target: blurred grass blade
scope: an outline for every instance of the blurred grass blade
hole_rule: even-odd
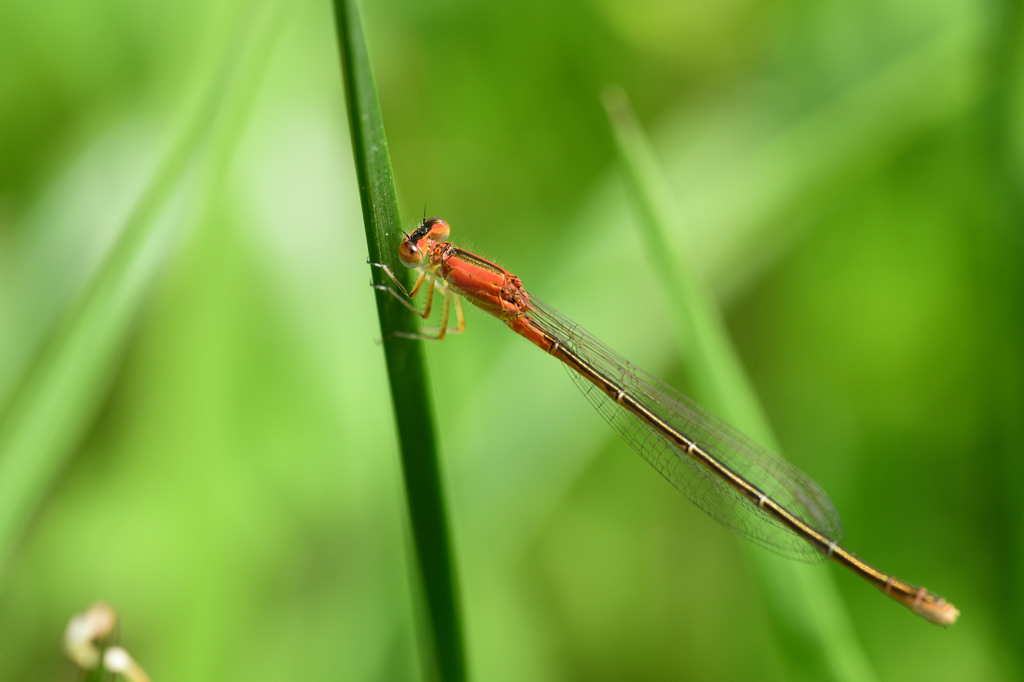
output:
[[[384,295],[378,297],[378,312],[399,436],[405,489],[419,573],[426,598],[431,634],[432,673],[449,682],[466,679],[454,558],[452,554],[434,428],[434,416],[421,344],[387,337],[396,330],[415,332],[415,318]],[[404,276],[406,270],[396,259],[397,238],[401,233],[401,223],[382,118],[359,15],[356,0],[335,0],[334,6],[352,138],[352,143],[370,261],[388,264],[396,275]],[[388,284],[380,268],[370,268],[376,284]]]
[[[693,268],[674,263],[674,250],[666,236],[676,214],[668,185],[658,166],[650,144],[633,115],[624,91],[609,87],[604,99],[612,125],[616,146],[628,186],[640,215],[640,223],[648,254],[672,299],[678,302],[671,317],[678,339],[684,339],[686,351],[680,355],[694,388],[695,399],[776,452],[780,452],[767,419],[734,348],[715,301],[693,274]],[[871,667],[854,636],[850,622],[827,571],[777,559],[758,548],[750,551],[764,588],[771,619],[788,651],[791,667],[803,679],[873,680]]]
[[[3,403],[7,408],[0,417],[0,558],[6,560],[33,510],[38,506],[77,441],[81,438],[103,401],[105,392],[113,377],[119,352],[144,296],[173,243],[175,228],[182,221],[164,215],[176,191],[181,191],[191,164],[217,124],[242,103],[232,100],[239,82],[251,84],[255,61],[244,47],[256,44],[267,50],[271,28],[280,26],[267,19],[267,12],[247,12],[248,22],[263,18],[261,28],[237,32],[238,15],[232,14],[224,18],[234,29],[223,28],[219,35],[238,35],[236,40],[226,45],[217,41],[217,55],[198,62],[224,64],[206,79],[198,99],[153,177],[139,197],[116,243],[57,325],[53,333]],[[237,141],[237,136],[221,135],[219,145]]]
[[[1019,501],[1019,483],[1024,480],[1024,459],[1020,455],[1020,443],[1024,441],[1024,423],[1019,417],[1020,406],[1024,403],[1024,354],[1024,327],[1021,323],[1020,308],[1021,295],[1024,291],[1024,273],[1020,266],[1024,248],[1024,149],[1020,142],[1020,121],[1024,119],[1024,40],[1024,3],[1003,2],[996,6],[998,20],[992,24],[995,30],[987,56],[992,89],[981,110],[981,145],[989,160],[987,166],[992,197],[988,220],[979,220],[977,242],[984,245],[984,269],[991,293],[985,306],[991,329],[1004,331],[991,334],[991,357],[987,371],[992,373],[996,389],[991,407],[993,422],[990,427],[993,441],[987,445],[993,453],[999,485],[996,503],[1005,524],[994,583],[1007,586],[1002,591],[997,630],[1010,650],[1016,649],[1024,637],[1024,619],[1018,617],[1024,607],[1024,587],[1020,580],[1019,566],[1024,565],[1024,517],[1016,511]],[[1007,140],[1018,140],[1017,144],[1007,144]]]

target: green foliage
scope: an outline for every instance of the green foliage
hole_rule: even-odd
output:
[[[767,585],[749,563],[785,562],[724,532],[644,466],[582,400],[555,362],[483,316],[469,314],[467,334],[425,348],[433,380],[426,394],[390,388],[375,293],[368,285],[362,206],[352,165],[334,21],[328,4],[184,2],[155,7],[122,1],[55,8],[41,3],[0,4],[0,272],[0,522],[6,556],[0,576],[0,679],[61,679],[69,669],[53,652],[70,613],[99,598],[116,604],[138,660],[157,679],[416,679],[431,587],[418,594],[392,398],[407,400],[400,417],[435,415],[455,547],[470,676],[480,679],[792,679],[799,650],[771,613],[776,599],[808,637],[822,633],[799,590]],[[608,83],[620,83],[632,100],[678,210],[666,247],[710,289],[787,456],[828,490],[847,525],[848,544],[880,567],[944,593],[964,612],[955,629],[935,629],[834,568],[806,567],[835,581],[839,600],[818,607],[847,614],[858,649],[881,679],[1019,679],[1024,530],[1014,497],[1021,484],[1021,257],[1020,17],[1009,3],[997,21],[976,3],[869,2],[832,4],[527,2],[513,4],[365,2],[364,24],[403,213],[445,216],[456,240],[510,267],[537,294],[644,368],[685,391],[703,391],[673,341],[674,307],[657,280],[667,267],[647,257],[598,96]],[[387,259],[401,229],[392,207],[377,245]]]

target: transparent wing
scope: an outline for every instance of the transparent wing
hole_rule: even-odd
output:
[[[805,523],[837,543],[843,534],[841,520],[826,492],[805,473],[645,371],[633,365],[552,308],[530,295],[530,318],[609,379],[619,384],[636,399],[682,434]],[[594,407],[639,454],[695,504],[723,525],[782,555],[810,563],[821,561],[824,556],[790,529],[745,497],[712,471],[689,456],[663,435],[617,403],[583,377],[567,367],[570,376]]]

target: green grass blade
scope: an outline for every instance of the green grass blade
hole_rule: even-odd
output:
[[[431,668],[441,679],[454,681],[466,679],[456,576],[434,430],[434,415],[421,343],[386,337],[394,331],[415,331],[414,317],[384,294],[378,295],[378,310],[400,444],[403,475],[419,575],[425,594],[431,633],[431,658],[437,669]],[[342,61],[356,169],[370,261],[388,264],[398,276],[406,271],[396,259],[397,238],[401,232],[401,222],[384,128],[358,11],[356,0],[336,0],[334,7]],[[379,268],[370,268],[376,284],[388,284]]]
[[[237,95],[237,83],[252,86],[256,61],[233,55],[247,55],[252,43],[269,44],[270,26],[266,11],[253,15],[264,23],[242,33],[228,45],[217,44],[222,68],[206,77],[199,95],[153,177],[138,198],[114,246],[14,386],[9,395],[0,397],[5,408],[0,417],[0,558],[7,558],[26,524],[98,410],[116,370],[118,356],[153,279],[173,245],[175,221],[160,219],[183,183],[197,154],[210,138],[216,139],[219,152],[237,142],[237,134],[214,135],[214,129],[245,104]],[[226,88],[224,83],[235,83],[235,87]]]
[[[610,89],[606,101],[619,157],[629,189],[641,216],[640,223],[647,250],[665,286],[678,303],[673,321],[679,338],[687,340],[683,362],[698,401],[778,453],[774,435],[732,343],[717,304],[690,268],[677,265],[672,258],[673,249],[667,237],[674,213],[668,185],[657,165],[651,145],[633,116],[624,93]],[[792,562],[780,562],[757,548],[750,553],[764,587],[768,611],[780,637],[790,654],[790,666],[805,679],[873,680],[873,671],[857,640],[829,573]]]
[[[1002,539],[999,544],[1001,560],[994,565],[998,573],[992,582],[1001,585],[999,619],[996,628],[1008,650],[1018,650],[1017,645],[1024,637],[1024,621],[1019,616],[1024,606],[1024,588],[1019,579],[1019,568],[1024,562],[1024,518],[1016,511],[1020,496],[1019,484],[1024,478],[1024,459],[1020,455],[1019,443],[1024,442],[1024,425],[1019,417],[1019,406],[1024,403],[1024,360],[1020,351],[1024,346],[1024,327],[1020,323],[1020,303],[1024,285],[1024,274],[1020,267],[1020,257],[1024,252],[1024,183],[1021,179],[1021,169],[1024,165],[1024,151],[1020,144],[1007,144],[1007,140],[1019,140],[1024,101],[1021,95],[1024,82],[1024,44],[1021,40],[1021,28],[1024,24],[1024,4],[1017,2],[1000,2],[994,8],[998,19],[992,22],[992,33],[986,55],[987,67],[992,89],[983,102],[976,124],[980,142],[988,160],[990,201],[985,202],[986,209],[977,225],[977,243],[983,245],[985,281],[991,292],[984,304],[992,328],[1003,331],[989,335],[991,356],[986,372],[997,378],[992,406],[991,441],[980,446],[992,452],[995,475],[1002,483],[996,487],[995,507],[1000,511]],[[1019,677],[1024,664],[1018,661],[1015,669]]]

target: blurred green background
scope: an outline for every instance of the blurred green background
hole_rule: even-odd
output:
[[[1021,423],[1022,92],[1020,3],[913,0],[809,3],[576,0],[491,3],[386,1],[366,3],[364,20],[408,230],[424,210],[449,220],[456,241],[512,268],[539,295],[641,366],[686,391],[668,319],[672,306],[642,250],[599,96],[610,82],[623,86],[652,138],[678,204],[676,256],[712,286],[788,456],[828,490],[846,523],[846,546],[872,563],[947,596],[964,614],[948,632],[919,620],[836,566],[815,568],[832,574],[866,656],[881,679],[1020,679],[1024,627]],[[327,3],[0,3],[0,664],[0,680],[75,679],[58,646],[66,620],[96,599],[110,600],[122,613],[121,641],[157,680],[417,680],[420,600],[410,567],[408,527],[351,155],[331,10]],[[770,624],[744,542],[705,517],[616,438],[550,359],[483,315],[469,314],[467,334],[429,347],[471,672],[479,680],[790,680],[792,666]]]

